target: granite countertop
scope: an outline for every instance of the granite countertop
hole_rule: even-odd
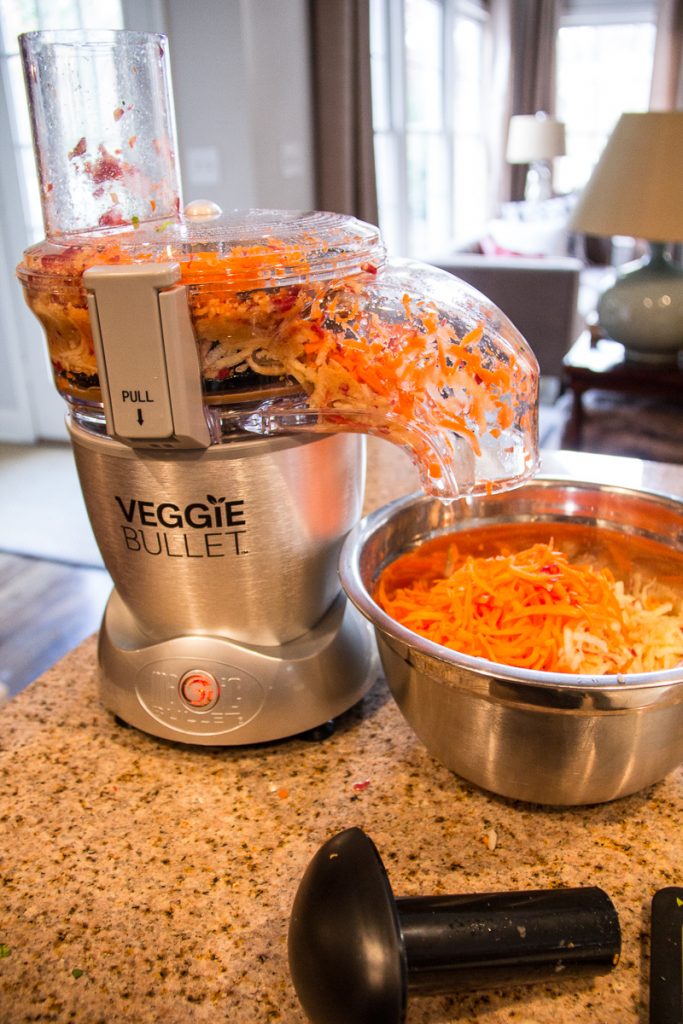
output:
[[[286,936],[293,896],[308,862],[326,838],[349,826],[361,826],[379,847],[395,893],[400,896],[595,885],[607,890],[619,911],[623,937],[622,961],[608,976],[451,997],[411,998],[407,1016],[409,1024],[485,1023],[508,1024],[642,1024],[647,1020],[648,910],[653,891],[680,882],[683,859],[683,773],[680,769],[642,793],[608,804],[572,809],[540,808],[490,796],[461,780],[432,759],[404,722],[381,678],[362,702],[340,718],[332,735],[319,743],[297,739],[250,748],[196,749],[166,743],[118,725],[97,698],[95,641],[92,637],[5,706],[0,714],[0,822],[2,850],[0,913],[0,1022],[121,1022],[178,1024],[222,1020],[237,1024],[305,1021],[287,972]],[[546,457],[543,468],[683,494],[683,469],[602,457],[559,454]],[[380,442],[371,446],[368,508],[412,489],[415,477],[401,453]]]

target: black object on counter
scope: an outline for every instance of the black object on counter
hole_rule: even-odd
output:
[[[402,1024],[409,992],[424,995],[503,986],[587,974],[605,974],[619,962],[620,930],[617,914],[608,896],[600,888],[585,888],[395,899],[377,847],[363,831],[353,827],[334,836],[323,845],[310,862],[296,893],[289,926],[289,965],[296,992],[309,1019],[316,1024]]]
[[[650,1024],[683,1024],[683,888],[671,886],[656,892],[652,900],[651,909],[650,1009]]]

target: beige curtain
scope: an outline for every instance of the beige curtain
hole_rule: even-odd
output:
[[[513,114],[555,113],[556,67],[556,38],[559,25],[559,0],[491,0],[490,6],[494,60],[494,79],[505,77],[504,104],[493,127],[499,138],[492,138],[491,151],[500,158],[492,164],[499,167],[499,179],[496,190],[499,202],[523,198],[526,168],[507,164],[504,157],[509,119]]]
[[[310,0],[315,164],[316,174],[316,204],[318,208],[356,216],[376,225],[378,216],[373,140],[370,71],[369,0]]]
[[[650,99],[650,109],[655,110],[683,109],[683,0],[659,0],[653,71]]]

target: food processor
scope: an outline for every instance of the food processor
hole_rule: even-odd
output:
[[[336,562],[344,538],[362,514],[366,433],[404,446],[418,466],[425,491],[447,500],[514,487],[535,473],[538,366],[526,343],[499,310],[450,275],[412,261],[387,261],[378,229],[353,218],[325,212],[252,210],[223,213],[211,201],[182,204],[167,44],[163,36],[130,32],[32,32],[20,38],[47,239],[26,250],[17,271],[29,306],[44,327],[55,385],[67,404],[67,423],[88,514],[114,588],[100,628],[98,654],[101,699],[120,720],[158,737],[194,744],[233,745],[269,741],[315,729],[360,700],[378,673],[372,631],[340,591]]]

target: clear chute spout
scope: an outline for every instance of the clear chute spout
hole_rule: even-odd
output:
[[[242,419],[247,429],[260,433],[300,430],[325,432],[344,431],[366,432],[396,443],[408,451],[418,469],[424,491],[442,499],[512,488],[532,476],[538,468],[537,429],[538,364],[526,342],[505,316],[483,296],[448,273],[413,261],[394,261],[356,279],[326,284],[308,304],[306,320],[296,318],[267,349],[271,370],[291,374],[306,387],[306,396],[281,397],[260,407]]]

